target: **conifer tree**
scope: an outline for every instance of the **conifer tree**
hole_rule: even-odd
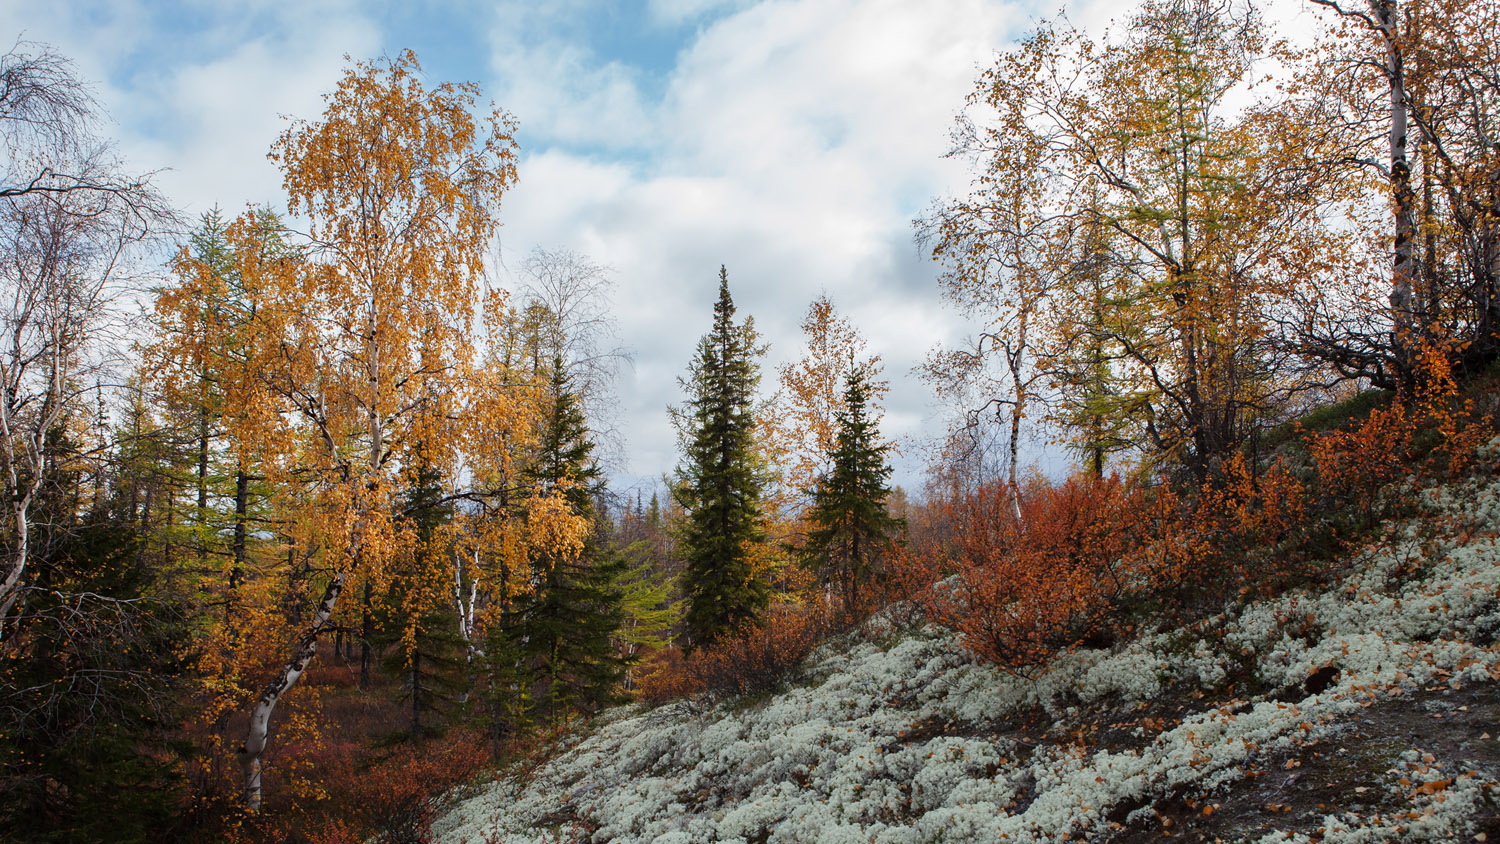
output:
[[[769,587],[754,576],[748,547],[762,540],[761,501],[763,482],[754,454],[754,399],[759,380],[756,337],[752,319],[736,325],[726,270],[721,266],[718,302],[715,306],[713,328],[700,341],[685,384],[691,396],[678,418],[686,459],[677,471],[676,495],[686,514],[679,543],[685,565],[681,584],[688,603],[682,630],[689,649],[707,644],[719,636],[757,618],[769,602]]]
[[[390,574],[383,601],[373,602],[373,645],[384,650],[380,666],[387,672],[402,678],[402,698],[411,717],[406,737],[416,741],[437,730],[433,718],[460,693],[465,682],[463,657],[466,647],[457,627],[456,610],[436,584],[446,584],[446,577],[435,573],[447,567],[439,529],[452,519],[452,507],[444,501],[439,472],[425,464],[419,468],[402,508],[415,527],[414,546],[409,558],[401,561]]]
[[[166,496],[150,497],[170,474],[172,452],[120,428],[113,433],[118,445],[105,477],[89,472],[68,416],[47,436],[46,470],[32,514],[32,581],[12,619],[11,635],[0,650],[0,708],[5,720],[0,732],[0,824],[6,842],[143,841],[171,826],[185,782],[172,757],[191,683],[186,677],[196,655],[191,645],[193,595],[173,582],[153,518],[167,512]]]
[[[683,601],[674,599],[677,578],[657,567],[648,540],[640,540],[616,551],[625,562],[625,569],[615,582],[622,596],[623,623],[617,638],[617,650],[628,657],[639,657],[644,650],[657,651],[670,643],[671,631],[680,623],[683,613]]]
[[[885,460],[890,447],[878,441],[879,431],[869,415],[867,377],[862,367],[852,367],[846,378],[845,408],[837,412],[838,434],[829,472],[820,478],[814,491],[806,546],[807,560],[824,582],[836,591],[847,613],[858,609],[861,588],[876,574],[881,557],[888,551],[902,523],[888,512],[884,503],[891,492],[887,484],[891,469]]]
[[[623,598],[615,583],[626,567],[623,559],[590,535],[579,553],[552,550],[532,560],[533,589],[516,600],[501,626],[496,657],[505,665],[501,673],[513,673],[509,684],[525,697],[516,708],[529,719],[541,718],[554,727],[570,713],[619,702],[619,690],[629,659],[618,654],[613,642],[624,621]],[[552,406],[535,459],[525,472],[535,495],[559,495],[575,515],[594,517],[594,500],[603,489],[602,472],[592,457],[594,445],[562,360],[553,360],[551,383]]]

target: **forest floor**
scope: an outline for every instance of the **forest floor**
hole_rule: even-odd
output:
[[[1500,841],[1500,483],[1489,474],[1441,488],[1403,490],[1414,510],[1349,556],[1331,585],[1301,588],[1261,600],[1237,599],[1188,627],[1147,632],[1111,647],[1064,654],[1035,676],[1020,678],[975,661],[944,629],[898,631],[878,617],[854,634],[826,644],[807,661],[800,682],[772,696],[613,709],[564,741],[547,759],[505,771],[450,797],[434,828],[435,840],[452,844],[562,841],[766,844],[773,842],[956,842],[1043,841],[1376,842],[1403,840]],[[1484,450],[1493,463],[1500,440]]]

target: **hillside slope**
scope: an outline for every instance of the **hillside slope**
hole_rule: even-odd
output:
[[[1500,546],[1500,481],[1487,478],[1418,493],[1419,512],[1361,551],[1339,588],[1235,606],[1191,629],[1156,632],[1109,650],[1072,652],[1028,680],[974,662],[951,636],[935,628],[883,641],[876,622],[855,638],[826,646],[809,660],[802,685],[765,700],[614,709],[548,763],[503,777],[447,808],[434,827],[440,842],[825,842],[1155,841],[1370,842],[1397,840],[1500,840]]]

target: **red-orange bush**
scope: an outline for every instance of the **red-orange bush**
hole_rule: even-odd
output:
[[[1326,499],[1348,501],[1368,523],[1376,517],[1375,504],[1379,491],[1407,471],[1417,427],[1415,415],[1403,404],[1395,403],[1388,407],[1375,409],[1365,420],[1349,429],[1320,434],[1309,441],[1309,449],[1317,470],[1318,489]]]
[[[1176,533],[1191,534],[1198,552],[1189,567],[1193,582],[1208,587],[1237,587],[1246,583],[1278,581],[1295,573],[1301,560],[1294,547],[1306,536],[1308,491],[1303,481],[1280,458],[1259,473],[1243,454],[1236,454],[1225,463],[1219,477],[1199,492],[1197,501],[1175,517],[1181,524]]]
[[[1197,488],[1077,475],[1058,485],[1033,478],[1016,497],[1005,484],[989,484],[970,492],[955,488],[934,503],[943,539],[920,552],[897,554],[889,581],[891,598],[914,597],[929,619],[957,630],[973,653],[1020,674],[1044,664],[1057,652],[1130,626],[1132,606],[1148,607],[1156,614],[1191,615],[1220,603],[1221,596],[1285,584],[1287,579],[1319,574],[1341,556],[1343,547],[1388,515],[1381,492],[1404,475],[1453,473],[1462,468],[1495,426],[1478,421],[1439,354],[1418,395],[1376,411],[1350,428],[1307,437],[1313,471],[1301,474],[1282,460],[1260,467],[1244,455],[1231,455]]]
[[[974,654],[1023,675],[1047,662],[1057,652],[1111,636],[1132,626],[1129,607],[1147,600],[1156,612],[1183,612],[1188,598],[1266,574],[1249,549],[1272,545],[1288,537],[1301,518],[1305,498],[1301,483],[1280,465],[1255,478],[1244,460],[1230,460],[1220,481],[1191,500],[1168,485],[1154,486],[1113,476],[1074,475],[1058,485],[1037,477],[1026,484],[1017,501],[1005,485],[991,484],[944,504],[954,537],[951,550],[941,558],[906,559],[892,581],[905,582],[908,592],[926,575],[923,606],[930,619],[958,631]]]
[[[1075,476],[1056,486],[1038,478],[1028,484],[1017,502],[1006,485],[991,484],[948,504],[955,537],[955,551],[944,567],[953,574],[927,591],[926,607],[929,617],[958,631],[969,648],[982,657],[1021,673],[1047,660],[1057,649],[1074,646],[1099,632],[1120,597],[1140,586],[1127,552],[1141,543],[1131,512],[1141,509],[1145,492],[1114,477]]]
[[[659,704],[701,693],[703,689],[689,672],[681,649],[675,645],[670,645],[650,655],[636,670],[636,692],[641,699],[653,704]]]
[[[360,740],[328,739],[305,751],[315,768],[319,789],[316,795],[270,807],[261,815],[242,815],[211,840],[262,844],[428,844],[437,798],[487,768],[491,761],[489,741],[482,734],[456,730],[441,738],[380,750]]]
[[[351,810],[352,817],[330,819],[343,822],[330,824],[328,844],[340,841],[350,828],[360,830],[359,840],[391,844],[427,844],[430,839],[436,798],[485,769],[490,760],[488,739],[481,734],[455,730],[441,738],[414,744],[403,744],[373,764],[357,765],[328,784],[330,803]]]
[[[706,692],[719,695],[739,695],[768,690],[786,680],[808,654],[836,626],[834,614],[821,600],[775,605],[757,622],[685,656],[675,645],[659,652],[642,668],[638,688],[643,699],[656,703]]]
[[[1318,490],[1329,509],[1342,505],[1358,517],[1363,526],[1369,526],[1385,515],[1379,494],[1385,487],[1408,473],[1457,475],[1474,459],[1477,446],[1493,433],[1493,426],[1475,418],[1471,401],[1463,395],[1446,356],[1439,347],[1430,347],[1421,357],[1422,374],[1419,390],[1413,396],[1399,396],[1390,406],[1373,410],[1367,418],[1345,430],[1328,432],[1309,439],[1309,449],[1317,469]]]

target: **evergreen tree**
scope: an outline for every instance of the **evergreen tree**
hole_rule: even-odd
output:
[[[493,657],[501,666],[504,683],[525,696],[517,708],[524,718],[558,725],[572,711],[593,709],[621,701],[619,690],[630,658],[618,654],[613,641],[624,623],[623,597],[615,583],[625,571],[625,561],[591,534],[579,554],[551,553],[532,558],[533,588],[515,601],[503,621]],[[552,409],[544,427],[537,455],[525,473],[536,495],[559,495],[575,514],[593,518],[595,498],[603,490],[602,472],[592,458],[594,445],[562,362],[554,359],[551,383]]]
[[[0,837],[9,842],[103,841],[136,842],[159,840],[181,811],[185,782],[171,761],[187,689],[183,674],[193,669],[189,645],[191,597],[174,591],[160,557],[150,551],[151,524],[142,514],[151,504],[136,491],[151,488],[164,476],[159,453],[116,455],[107,488],[100,477],[89,477],[65,421],[48,436],[46,472],[33,518],[33,583],[19,603],[0,651],[0,710],[7,714],[0,736]]]
[[[721,267],[719,293],[712,331],[700,340],[685,386],[691,394],[678,420],[685,451],[685,463],[678,468],[675,495],[686,513],[679,544],[686,565],[681,581],[688,604],[682,627],[688,648],[706,645],[719,636],[757,618],[769,602],[769,586],[754,577],[748,547],[763,540],[760,509],[763,481],[754,456],[754,398],[760,375],[754,359],[759,353],[752,319],[736,325],[725,269]]]
[[[903,524],[886,510],[885,502],[890,493],[887,483],[892,469],[885,461],[890,447],[877,441],[879,432],[868,413],[868,389],[864,369],[854,366],[846,377],[845,408],[837,413],[838,432],[829,472],[819,479],[808,518],[811,525],[806,542],[806,559],[822,580],[836,590],[846,612],[857,611],[861,589],[877,572],[881,558],[891,547],[894,535]]]
[[[658,566],[648,540],[639,540],[617,552],[626,560],[626,569],[617,579],[616,584],[622,595],[623,624],[619,632],[617,650],[635,659],[645,650],[658,651],[670,642],[672,630],[680,623],[683,613],[682,600],[672,600],[676,591],[676,578]]]
[[[232,627],[248,622],[239,617],[239,591],[252,567],[253,525],[266,516],[267,492],[260,477],[253,474],[244,449],[224,424],[232,385],[244,378],[256,299],[241,273],[240,254],[217,207],[202,215],[183,252],[173,261],[171,281],[157,290],[153,326],[155,339],[145,355],[146,386],[159,387],[161,406],[183,465],[173,469],[174,482],[190,490],[190,498],[173,504],[179,512],[167,515],[169,530],[158,529],[170,546],[194,549],[201,588],[218,594],[225,622]],[[292,257],[297,251],[285,241],[282,220],[264,207],[251,217],[252,241],[263,260]]]
[[[455,609],[447,595],[433,586],[447,580],[434,572],[447,564],[437,531],[452,518],[452,507],[442,501],[440,473],[427,465],[420,468],[402,508],[416,529],[416,543],[412,556],[392,574],[383,600],[374,603],[373,645],[383,650],[381,669],[402,678],[402,699],[407,705],[410,721],[406,736],[415,741],[437,730],[433,718],[459,695],[466,680],[464,654],[466,646],[460,634]]]

